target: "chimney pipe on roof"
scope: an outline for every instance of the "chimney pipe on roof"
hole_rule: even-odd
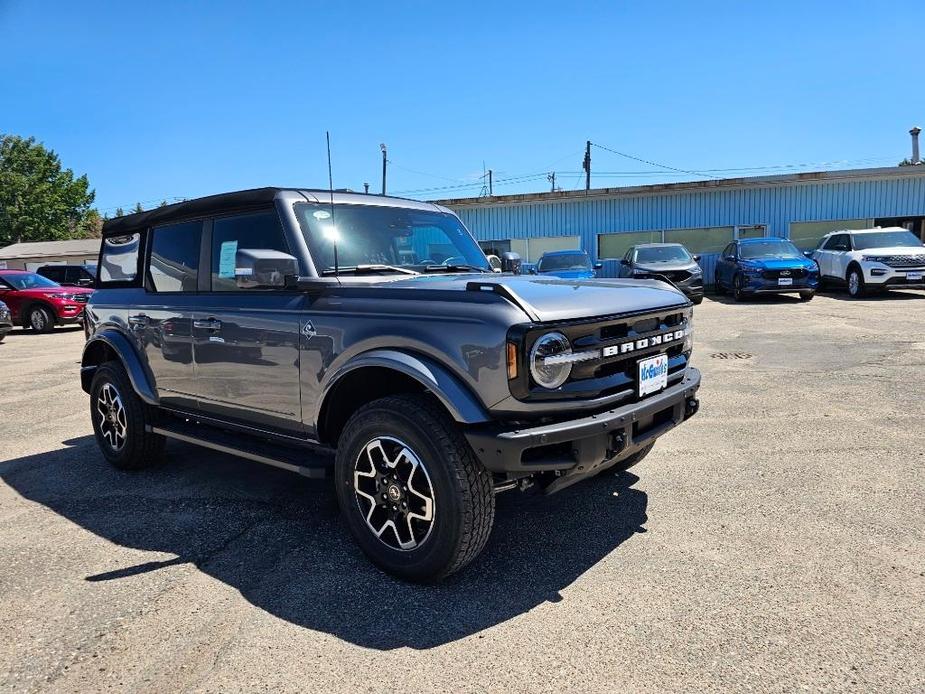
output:
[[[921,131],[920,127],[914,126],[909,132],[912,138],[912,153],[911,164],[916,165],[921,163],[918,138]]]

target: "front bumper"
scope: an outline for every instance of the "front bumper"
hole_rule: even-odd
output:
[[[777,294],[816,291],[819,284],[817,275],[810,276],[806,278],[793,279],[792,284],[786,285],[780,285],[777,279],[766,279],[762,277],[756,277],[745,275],[746,282],[743,288],[744,293],[765,294]]]
[[[925,267],[899,268],[894,268],[880,262],[862,262],[861,265],[866,285],[875,287],[904,288],[925,288]],[[920,279],[908,279],[911,273],[914,278],[918,275]]]
[[[702,379],[698,369],[689,367],[681,381],[656,394],[635,402],[592,415],[533,427],[515,429],[502,423],[477,426],[464,432],[470,445],[486,469],[496,473],[529,474],[546,471],[566,471],[555,483],[555,491],[578,479],[592,475],[631,455],[696,413],[699,404],[695,396]]]

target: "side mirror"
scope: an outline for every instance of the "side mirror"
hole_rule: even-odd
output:
[[[735,257],[732,255],[727,255],[723,257],[723,260],[728,261],[735,261]]]
[[[493,272],[501,272],[502,264],[501,259],[497,255],[491,254],[487,256],[491,268]]]
[[[803,255],[808,258],[812,259],[814,252],[815,251],[809,250],[803,252]]]
[[[597,270],[601,270],[603,267],[603,263],[601,262],[595,262],[593,265],[593,269],[597,271]]]
[[[701,261],[701,257],[703,257],[699,254],[695,254],[691,257],[693,257],[694,262],[698,263]]]
[[[623,257],[620,261],[620,264],[624,266],[630,266],[630,263],[628,259],[624,258]]]
[[[501,268],[502,272],[509,272],[515,274],[521,274],[522,268],[522,261],[520,256],[518,253],[509,251],[502,254],[501,261]]]
[[[94,285],[95,281],[91,278],[79,278],[77,284],[78,286],[85,287],[90,287]]]
[[[268,249],[238,249],[235,254],[234,261],[234,267],[229,274],[233,275],[236,284],[239,289],[264,288],[281,288],[285,286],[285,279],[287,275],[298,276],[299,272],[298,262],[296,258],[290,255],[279,251]],[[227,272],[228,268],[220,267],[220,276],[227,276],[223,270]]]

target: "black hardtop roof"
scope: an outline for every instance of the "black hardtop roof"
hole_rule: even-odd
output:
[[[293,187],[265,187],[224,193],[188,200],[141,212],[117,217],[104,222],[102,233],[106,236],[123,235],[146,229],[152,226],[228,212],[236,212],[265,207],[272,204],[278,193],[286,191],[318,197],[330,195],[330,190]],[[335,190],[334,195],[338,198],[401,201],[409,205],[425,205],[416,201],[390,196],[367,195]],[[425,203],[428,208],[437,208],[434,203]]]

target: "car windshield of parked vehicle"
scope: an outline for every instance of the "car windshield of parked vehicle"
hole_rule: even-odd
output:
[[[758,242],[741,244],[739,248],[740,258],[745,259],[772,258],[801,258],[802,254],[791,242],[784,240],[768,240]]]
[[[296,214],[317,270],[321,274],[333,274],[336,254],[338,269],[344,272],[391,272],[474,271],[491,272],[491,267],[484,253],[459,220],[452,214],[435,211],[368,205],[339,204],[335,206],[300,203],[295,205]]]
[[[641,263],[666,263],[691,262],[692,258],[686,249],[681,246],[658,246],[656,247],[650,247],[638,248],[636,252],[636,262]]]
[[[574,253],[551,255],[544,255],[540,260],[537,266],[538,272],[544,272],[570,270],[591,270],[591,264],[589,256],[582,251],[581,253]]]
[[[2,275],[0,277],[15,289],[20,290],[39,288],[56,288],[61,286],[60,284],[35,273],[11,273]]]
[[[923,243],[919,238],[909,231],[897,231],[893,232],[878,232],[858,233],[852,235],[855,250],[866,250],[876,248],[901,247],[922,247]]]

